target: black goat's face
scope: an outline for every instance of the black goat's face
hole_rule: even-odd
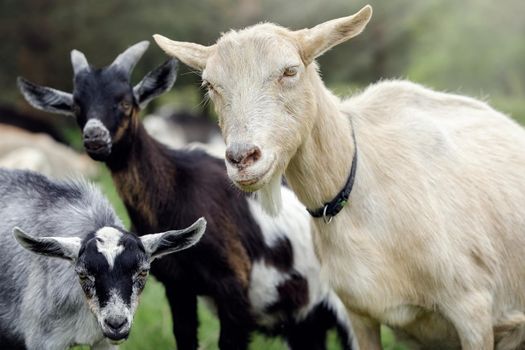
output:
[[[127,76],[111,67],[93,71],[84,70],[75,76],[73,96],[73,105],[72,109],[83,136],[83,143],[86,151],[93,159],[104,161],[111,154],[112,146],[119,143],[123,137],[127,134],[138,109],[138,104]]]
[[[137,237],[125,233],[113,227],[103,227],[97,231],[81,246],[76,263],[75,269],[90,308],[96,317],[106,337],[115,341],[119,341],[127,338],[132,322],[133,316],[138,305],[139,297],[145,285],[150,265],[148,256],[142,243]]]
[[[69,260],[74,263],[79,282],[90,308],[97,320],[105,336],[115,342],[123,341],[128,337],[131,327],[134,314],[138,305],[140,295],[145,285],[151,261],[158,257],[188,248],[198,242],[205,231],[206,222],[202,217],[188,228],[177,231],[170,231],[138,237],[119,228],[107,226],[91,233],[83,239],[76,237],[36,237],[28,235],[18,228],[14,229],[15,238],[25,248],[37,254]]]
[[[105,161],[111,154],[113,148],[130,132],[133,120],[139,110],[143,108],[153,99],[171,88],[176,80],[177,68],[177,60],[171,59],[147,74],[138,84],[133,87],[130,81],[130,75],[135,65],[148,47],[149,43],[145,41],[132,46],[119,55],[110,66],[100,69],[91,68],[83,54],[76,50],[72,50],[71,57],[74,73],[74,89],[73,94],[34,84],[22,78],[18,77],[18,86],[27,101],[36,108],[45,111],[75,116],[83,134],[83,140],[86,151],[95,160]]]

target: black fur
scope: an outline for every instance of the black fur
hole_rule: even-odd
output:
[[[97,244],[97,239],[94,232],[87,236],[82,245],[82,249],[79,253],[79,264],[85,267],[89,275],[96,276],[95,282],[93,287],[97,295],[100,307],[104,307],[107,303],[110,297],[110,289],[115,287],[125,303],[129,306],[131,302],[133,283],[140,284],[140,291],[144,286],[143,282],[134,278],[142,265],[147,263],[148,257],[140,240],[133,234],[116,228],[124,234],[120,241],[124,249],[116,258],[113,266],[111,269],[106,258],[98,251]],[[81,282],[81,286],[86,287],[83,283],[89,283],[89,281]]]

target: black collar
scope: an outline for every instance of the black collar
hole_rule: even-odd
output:
[[[333,217],[337,215],[343,208],[347,204],[349,196],[352,190],[355,180],[356,171],[357,163],[357,150],[356,139],[354,131],[354,127],[352,125],[352,135],[354,143],[354,153],[350,173],[346,183],[342,190],[329,202],[325,203],[323,207],[313,210],[307,209],[311,216],[316,218],[323,217],[325,223],[330,223]]]

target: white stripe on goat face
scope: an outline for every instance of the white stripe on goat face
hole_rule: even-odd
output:
[[[120,253],[125,249],[120,243],[123,233],[117,229],[110,227],[103,227],[97,231],[95,235],[96,239],[96,243],[97,249],[106,259],[111,270],[114,266],[115,260]]]

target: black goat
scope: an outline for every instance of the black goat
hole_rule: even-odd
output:
[[[176,78],[176,60],[169,60],[151,72],[135,87],[130,86],[130,72],[149,44],[142,41],[120,54],[110,66],[100,69],[91,68],[83,54],[75,50],[71,54],[74,71],[74,93],[70,94],[33,84],[19,77],[19,87],[26,98],[34,107],[52,112],[74,115],[82,131],[85,149],[93,159],[104,161],[111,171],[116,186],[126,206],[136,231],[143,234],[175,227],[187,226],[203,215],[207,220],[207,232],[199,244],[179,254],[162,258],[152,264],[152,274],[164,284],[171,309],[178,350],[198,348],[197,332],[198,322],[196,308],[198,295],[209,297],[216,306],[221,326],[219,344],[220,349],[247,349],[252,330],[258,329],[270,334],[283,335],[293,349],[325,349],[328,328],[338,327],[344,348],[350,348],[349,325],[341,303],[320,276],[319,262],[314,254],[308,214],[292,193],[285,189],[285,211],[276,219],[268,217],[255,202],[234,188],[226,176],[224,161],[210,156],[202,151],[172,150],[156,141],[145,131],[138,114],[148,101],[171,88]]]

